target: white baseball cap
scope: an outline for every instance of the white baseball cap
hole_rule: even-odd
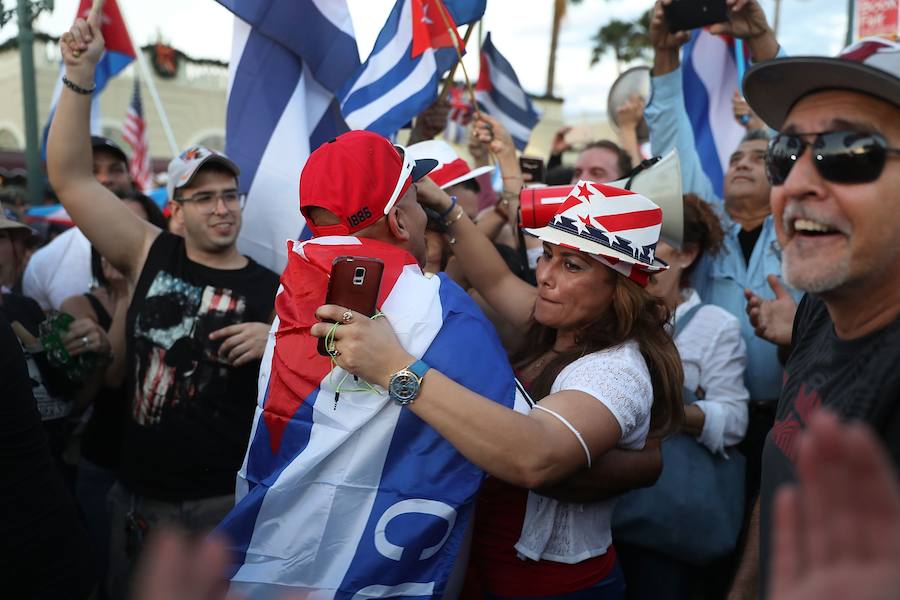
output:
[[[176,189],[189,185],[199,169],[205,165],[215,163],[223,166],[233,173],[236,178],[240,175],[240,168],[226,156],[203,146],[196,145],[188,148],[169,163],[167,171],[167,191],[169,200],[174,200]]]
[[[471,169],[468,163],[456,153],[450,145],[440,140],[428,140],[408,146],[407,151],[415,160],[428,159],[436,160],[438,164],[427,176],[442,189],[446,189],[452,186],[490,172],[495,168],[491,165]]]

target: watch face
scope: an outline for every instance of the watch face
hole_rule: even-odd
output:
[[[419,382],[414,373],[407,371],[401,371],[393,376],[389,385],[389,395],[396,400],[402,402],[412,400],[417,396],[419,388]]]

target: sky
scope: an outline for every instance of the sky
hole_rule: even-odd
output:
[[[564,99],[564,114],[571,118],[600,113],[604,110],[609,89],[617,74],[615,62],[608,57],[592,67],[590,61],[593,35],[610,19],[633,20],[653,4],[652,0],[582,0],[581,4],[570,6],[561,29],[556,70],[555,95]],[[213,0],[118,0],[133,36],[142,45],[161,39],[192,57],[228,60],[230,56],[232,18],[230,13]],[[489,0],[483,21],[483,33],[491,32],[494,44],[511,63],[526,91],[540,95],[545,92],[553,0]],[[835,55],[843,45],[846,33],[847,0],[781,0],[782,7],[779,40],[790,55]],[[348,0],[361,57],[366,58],[395,0]],[[59,35],[71,25],[78,4],[78,0],[55,0],[54,13],[40,15],[35,24],[36,30]],[[473,80],[478,78],[477,52],[471,51],[464,62]],[[0,42],[16,34],[15,24],[9,24],[0,31]],[[760,0],[772,23],[776,0]]]

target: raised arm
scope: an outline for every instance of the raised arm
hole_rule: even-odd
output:
[[[118,269],[134,280],[140,272],[148,250],[160,230],[133,214],[111,191],[94,179],[89,126],[92,94],[83,92],[93,89],[96,65],[104,51],[104,43],[99,25],[99,16],[92,14],[92,24],[79,18],[68,33],[62,34],[60,46],[65,66],[65,78],[70,83],[63,87],[49,135],[47,159],[50,182],[73,221],[99,251]]]
[[[513,274],[491,242],[465,214],[461,207],[456,206],[444,220],[449,224],[449,233],[454,240],[453,251],[459,268],[472,286],[501,317],[518,327],[525,327],[530,321],[536,297],[536,289]],[[427,177],[416,183],[420,202],[442,214],[451,207],[451,198]]]
[[[691,38],[688,32],[670,33],[663,13],[664,0],[657,0],[651,21],[650,36],[654,51],[654,62],[652,70],[652,94],[644,113],[650,132],[651,147],[653,155],[664,155],[673,149],[677,149],[681,167],[683,189],[685,193],[692,192],[708,202],[721,204],[721,200],[716,195],[713,186],[702,167],[695,145],[695,140],[684,102],[680,56],[681,46]]]

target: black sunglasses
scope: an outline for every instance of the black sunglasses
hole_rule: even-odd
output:
[[[766,169],[770,183],[775,186],[783,185],[795,163],[811,145],[814,154],[813,161],[820,176],[830,182],[845,184],[858,184],[872,182],[879,178],[889,155],[900,155],[900,149],[889,147],[885,138],[877,133],[867,133],[855,131],[835,131],[833,132],[790,134],[780,133],[770,142],[766,158]],[[804,139],[815,135],[815,139],[811,144]]]

